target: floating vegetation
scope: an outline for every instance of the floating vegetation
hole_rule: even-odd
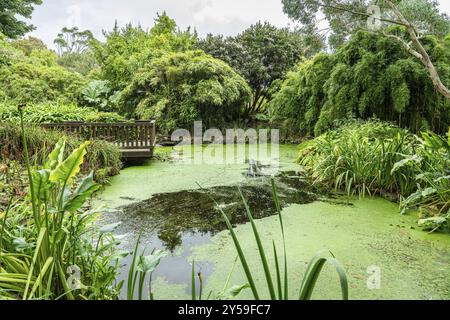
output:
[[[200,189],[156,194],[147,200],[131,204],[120,208],[127,218],[124,222],[124,228],[130,222],[140,226],[128,226],[133,228],[137,227],[156,232],[158,237],[168,249],[173,250],[182,243],[181,238],[182,234],[190,232],[211,233],[216,233],[227,228],[222,216],[217,212],[217,206],[210,200],[211,196],[216,200],[221,209],[224,209],[233,225],[241,224],[249,221],[238,190],[237,186],[219,186],[210,188],[206,191]],[[279,187],[279,195],[281,206],[285,207],[291,204],[302,204],[314,202],[318,197],[317,192],[297,172],[283,172],[277,176],[276,180]],[[269,177],[256,177],[251,179],[247,179],[245,184],[240,186],[242,191],[254,213],[254,218],[259,219],[276,214],[276,208],[272,199],[272,190]]]

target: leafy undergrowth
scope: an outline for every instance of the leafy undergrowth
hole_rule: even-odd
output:
[[[84,160],[89,142],[83,143],[68,156],[64,157],[66,144],[64,140],[60,140],[52,151],[44,158],[45,162],[39,166],[31,166],[25,142],[24,147],[29,185],[27,198],[16,200],[11,198],[5,211],[0,214],[0,299],[115,299],[119,291],[115,284],[120,256],[116,250],[117,242],[112,235],[109,227],[97,228],[93,222],[96,212],[85,209],[85,202],[99,187],[93,180],[92,173],[81,180],[76,178]]]
[[[299,159],[299,163],[305,166],[314,182],[344,192],[349,196],[356,195],[361,197],[379,195],[395,199],[400,202],[401,213],[405,213],[409,209],[418,208],[423,216],[419,224],[428,230],[448,229],[450,214],[450,138],[440,136],[431,132],[423,132],[420,136],[414,135],[407,131],[383,122],[373,120],[365,122],[352,122],[344,125],[336,130],[328,132],[316,138],[301,145]]]
[[[83,173],[94,171],[94,177],[97,182],[101,183],[105,183],[110,176],[118,174],[122,166],[119,148],[104,141],[97,140],[92,142],[87,153],[85,161],[81,168]],[[65,156],[77,148],[82,142],[79,138],[54,131],[46,130],[34,125],[27,125],[26,130],[26,139],[33,162],[41,164],[45,161],[45,155],[50,153],[56,145],[58,141],[62,138],[66,140]],[[4,122],[0,124],[0,139],[3,143],[0,146],[0,163],[9,167],[10,161],[13,160],[20,164],[24,164],[24,151],[19,125],[9,122]]]
[[[55,123],[69,121],[104,122],[109,123],[121,122],[126,121],[124,117],[114,112],[99,112],[93,108],[81,107],[74,104],[44,103],[46,104],[39,104],[29,105],[23,110],[24,122],[36,124],[43,123]],[[20,120],[20,115],[16,105],[9,103],[0,103],[0,121],[9,121],[18,124]]]

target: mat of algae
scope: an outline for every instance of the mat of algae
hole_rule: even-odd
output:
[[[123,224],[118,232],[129,235],[123,246],[130,250],[138,233],[143,229],[143,244],[149,247],[166,248],[170,252],[153,276],[153,289],[157,299],[176,299],[189,298],[191,261],[195,259],[197,268],[204,276],[205,292],[221,290],[236,256],[235,247],[207,195],[195,185],[197,181],[219,199],[219,204],[234,219],[235,229],[251,264],[262,295],[267,294],[263,287],[264,275],[258,262],[258,255],[250,227],[242,217],[242,207],[239,203],[237,185],[241,187],[258,217],[257,223],[265,245],[270,253],[273,238],[282,252],[278,218],[274,216],[267,179],[263,177],[250,178],[245,175],[247,164],[223,165],[207,165],[181,164],[176,161],[150,161],[143,166],[126,168],[112,183],[98,199],[98,203],[107,202],[111,208],[121,208],[105,215],[102,219],[106,223],[122,220]],[[429,234],[417,229],[415,216],[399,216],[397,205],[382,199],[351,200],[351,205],[337,204],[335,200],[325,201],[306,187],[300,179],[295,179],[295,170],[302,169],[293,163],[296,155],[296,147],[280,146],[281,172],[276,183],[282,184],[281,191],[284,208],[283,213],[286,232],[289,263],[290,297],[295,298],[307,262],[318,250],[330,249],[347,269],[350,285],[350,299],[450,299],[450,236],[442,234]],[[330,268],[326,267],[313,296],[317,299],[330,299],[339,298],[338,278]],[[368,269],[381,271],[379,289],[368,289],[367,282],[370,276]],[[231,284],[242,284],[246,281],[239,264],[232,276]],[[238,298],[251,298],[251,290],[245,290]],[[121,277],[127,276],[124,269]]]
[[[196,164],[191,161],[196,155],[189,147],[174,148],[170,147],[156,148],[156,155],[164,154],[167,158],[165,161],[153,160],[147,162],[140,166],[134,166],[123,169],[119,175],[111,178],[111,183],[99,197],[96,204],[105,203],[112,208],[148,199],[154,194],[196,189],[198,184],[205,188],[217,186],[234,186],[247,180],[244,174],[248,167],[248,159],[240,163],[218,164]],[[298,147],[293,145],[280,145],[279,156],[276,160],[281,171],[292,170],[298,170],[299,166],[294,163],[297,156]],[[265,165],[271,164],[274,160],[270,156],[265,159],[262,155],[259,160]],[[236,147],[227,145],[225,151],[236,152]],[[202,153],[203,148],[198,151]]]
[[[320,202],[300,205],[293,205],[283,210],[283,216],[286,234],[289,269],[290,297],[295,299],[307,263],[316,252],[328,248],[346,268],[349,281],[351,299],[450,299],[450,237],[445,234],[427,234],[420,230],[414,229],[416,219],[411,216],[399,216],[396,205],[382,199],[352,200],[353,206]],[[200,262],[208,261],[212,266],[204,292],[221,290],[237,253],[228,232],[224,231],[212,237],[210,243],[193,247],[190,259]],[[263,271],[259,263],[259,256],[250,224],[238,225],[235,230],[254,273],[254,277],[262,295],[267,297],[267,289],[262,285],[265,280]],[[327,266],[320,278],[316,289],[313,295],[313,299],[340,299],[339,280],[333,269]],[[281,242],[278,217],[272,216],[256,221],[267,252],[272,252],[272,240],[276,241],[281,252]],[[160,279],[155,288],[161,299],[168,299],[172,297],[189,298],[181,288],[172,287]],[[242,284],[247,282],[239,265],[232,275],[231,284]],[[369,289],[367,283],[373,275],[372,270],[380,270],[379,288]],[[244,299],[252,297],[250,290],[245,290],[238,298]],[[273,267],[274,263],[269,253],[269,261]]]

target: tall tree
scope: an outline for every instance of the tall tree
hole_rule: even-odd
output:
[[[29,36],[31,37],[16,40],[12,43],[13,47],[20,50],[26,54],[26,55],[30,55],[34,50],[46,50],[47,48],[44,42],[41,40],[37,38],[33,37]]]
[[[78,27],[71,27],[73,28],[64,27],[55,40],[54,39],[54,44],[57,46],[59,55],[70,54],[77,53],[75,54],[80,54],[84,52],[90,48],[91,43],[94,38],[92,32],[89,30],[80,31]]]
[[[405,50],[419,60],[426,69],[436,90],[450,101],[450,91],[440,78],[437,69],[421,41],[424,35],[432,35],[443,36],[450,31],[450,24],[448,16],[439,12],[437,0],[361,0],[357,1],[351,0],[282,0],[284,12],[294,19],[313,30],[317,30],[318,19],[322,16],[328,21],[329,25],[328,31],[332,31],[328,42],[333,46],[341,44],[358,29],[368,28],[372,31],[382,33],[401,43]]]
[[[29,19],[34,9],[33,5],[40,5],[42,2],[42,0],[2,0],[0,3],[0,32],[10,38],[17,38],[24,35],[28,32],[32,31],[34,27],[21,19],[22,18]]]
[[[154,26],[148,31],[143,30],[141,26],[134,27],[130,23],[121,29],[117,24],[111,32],[103,32],[106,39],[106,43],[94,42],[94,48],[95,56],[101,68],[102,79],[109,81],[113,91],[122,91],[129,83],[138,69],[150,61],[172,51],[185,51],[191,48],[195,40],[195,35],[191,34],[190,30],[182,31],[178,29],[174,20],[170,19],[167,15],[163,13],[156,18]]]
[[[143,119],[156,119],[162,132],[169,132],[178,128],[190,128],[195,120],[202,119],[207,127],[220,126],[224,123],[238,119],[244,105],[250,98],[251,91],[243,78],[227,64],[206,54],[202,51],[168,52],[162,56],[149,61],[135,73],[131,82],[122,92],[120,99],[120,105],[125,108],[127,113],[137,115]]]
[[[236,37],[231,37],[215,36],[209,35],[204,39],[199,42],[199,48],[216,58],[223,60],[229,64],[241,74],[247,81],[253,90],[253,98],[251,103],[247,107],[247,113],[250,114],[260,112],[267,100],[270,87],[275,80],[282,78],[286,71],[293,67],[302,55],[312,55],[322,48],[320,41],[313,46],[313,41],[309,45],[305,45],[305,40],[300,33],[291,31],[285,28],[281,29],[266,23],[258,22],[247,29]]]

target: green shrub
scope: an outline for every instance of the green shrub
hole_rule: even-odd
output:
[[[354,121],[322,135],[313,140],[303,143],[300,148],[299,162],[306,167],[315,183],[334,188],[345,192],[349,195],[357,194],[363,197],[367,195],[386,195],[393,196],[401,202],[402,213],[413,207],[419,207],[434,215],[444,215],[450,208],[450,177],[448,171],[450,167],[449,146],[447,139],[430,132],[422,134],[422,138],[414,135],[403,129],[378,121]]]
[[[0,46],[5,47],[0,50],[0,85],[2,93],[0,96],[18,103],[43,103],[51,101],[57,101],[63,103],[72,103],[76,102],[86,81],[83,76],[76,72],[73,72],[58,65],[57,60],[57,55],[49,50],[45,49],[36,49],[31,51],[29,55],[24,54],[21,50],[13,48],[10,42],[4,41],[0,41]]]
[[[52,150],[61,137],[66,138],[66,155],[82,143],[80,139],[72,136],[65,135],[60,132],[43,129],[34,125],[31,125],[26,128],[27,133],[26,137],[30,152],[38,163],[42,162],[43,157]],[[82,169],[85,173],[102,169],[109,168],[107,176],[118,174],[121,168],[120,151],[117,147],[104,141],[96,141],[91,143],[86,156],[86,160],[83,164]],[[21,139],[20,129],[17,124],[9,122],[2,122],[0,125],[0,141],[2,141],[0,148],[0,159],[15,159],[23,163],[23,147]]]
[[[69,121],[103,122],[111,123],[124,121],[124,118],[116,113],[102,112],[97,112],[95,109],[78,107],[74,104],[45,103],[45,104],[28,105],[24,112],[24,123],[55,123]],[[11,103],[0,103],[0,121],[10,121],[15,123],[19,123],[19,113],[16,105]]]
[[[355,34],[333,54],[320,53],[311,60],[300,63],[293,71],[289,72],[270,103],[272,118],[286,118],[291,120],[294,128],[305,134],[318,136],[331,128],[335,119],[361,118],[366,120],[376,116],[382,120],[392,122],[415,133],[428,129],[440,133],[445,133],[450,120],[449,101],[435,90],[432,81],[420,61],[408,53],[400,43],[393,39],[382,35],[365,31],[360,31]],[[443,83],[450,84],[450,65],[449,46],[450,42],[425,35],[421,40],[440,72]]]
[[[410,193],[414,187],[414,176],[407,172],[398,172],[390,174],[394,164],[403,159],[402,154],[412,154],[412,137],[407,131],[378,121],[360,122],[356,121],[342,126],[336,130],[328,132],[311,141],[305,143],[301,145],[299,161],[309,169],[316,183],[322,183],[345,191],[349,194],[370,195],[386,192],[393,194]]]
[[[119,94],[116,92],[112,92],[108,81],[104,80],[93,80],[85,86],[85,87],[81,92],[81,101],[83,105],[97,109],[101,111],[112,111],[118,109],[118,98]]]
[[[145,120],[152,119],[156,120],[161,131],[169,132],[178,128],[191,128],[195,120],[203,120],[206,126],[219,126],[224,123],[238,119],[242,112],[244,104],[250,99],[251,91],[244,79],[225,63],[206,54],[201,51],[189,51],[181,53],[169,53],[160,58],[153,60],[143,68],[137,71],[129,85],[121,93],[121,105],[125,108],[124,112],[131,114],[136,113],[140,118]]]
[[[117,224],[99,228],[94,222],[96,212],[84,209],[86,202],[99,187],[93,181],[92,174],[80,180],[77,176],[90,142],[82,143],[68,157],[64,157],[65,143],[63,139],[59,141],[40,166],[32,166],[27,155],[26,138],[24,152],[29,180],[28,197],[18,202],[10,202],[6,211],[0,217],[0,300],[57,300],[117,299],[121,285],[116,284],[122,255],[118,253],[117,242],[112,233]]]
[[[96,113],[92,113],[85,117],[84,121],[89,122],[93,122],[112,123],[124,122],[126,121],[124,117],[116,113],[112,112],[94,112]]]

